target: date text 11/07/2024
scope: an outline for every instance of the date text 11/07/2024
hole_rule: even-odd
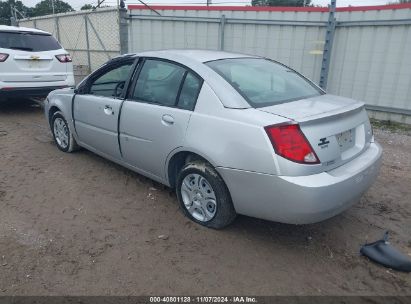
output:
[[[172,296],[170,297],[164,296],[162,297],[150,297],[150,303],[258,303],[258,301],[255,297],[241,296],[229,296],[231,297],[219,296],[214,297],[212,296],[198,296],[194,297],[186,296]]]

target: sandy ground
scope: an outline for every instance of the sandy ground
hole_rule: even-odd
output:
[[[411,258],[411,135],[406,130],[398,133],[376,128],[376,138],[384,146],[384,159],[381,173],[377,181],[356,206],[332,219],[315,225],[297,226],[274,223],[241,216],[227,229],[219,231],[203,228],[187,220],[179,210],[174,193],[160,185],[84,150],[71,154],[62,153],[54,146],[41,110],[38,106],[26,102],[13,105],[0,105],[0,295],[239,295],[411,295],[411,274],[401,273],[378,266],[359,255],[360,244],[380,238],[387,228],[391,234],[391,243]]]

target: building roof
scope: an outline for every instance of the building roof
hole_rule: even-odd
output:
[[[328,12],[330,8],[326,7],[292,7],[270,6],[194,6],[186,5],[188,6],[170,5],[150,5],[150,7],[142,5],[128,5],[128,10],[147,10],[151,9],[160,10],[179,10],[210,11],[263,11],[268,12],[270,11],[287,12],[287,11],[294,12],[298,11],[303,12]],[[401,4],[375,5],[376,6],[359,6],[337,7],[336,11],[339,12],[365,11],[376,10],[386,10],[407,9],[411,9],[411,3],[403,3]]]

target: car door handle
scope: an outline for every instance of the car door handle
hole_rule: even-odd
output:
[[[167,125],[171,125],[174,124],[174,118],[170,115],[166,114],[162,116],[162,122]]]
[[[104,113],[107,115],[114,115],[114,112],[111,106],[107,105],[104,107]]]

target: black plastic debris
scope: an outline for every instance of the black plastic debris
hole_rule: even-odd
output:
[[[386,267],[392,268],[392,269],[405,272],[411,272],[411,260],[405,255],[400,252],[392,246],[390,244],[388,241],[388,230],[384,234],[384,238],[375,242],[363,245],[360,250],[360,254],[367,256],[369,259]]]

